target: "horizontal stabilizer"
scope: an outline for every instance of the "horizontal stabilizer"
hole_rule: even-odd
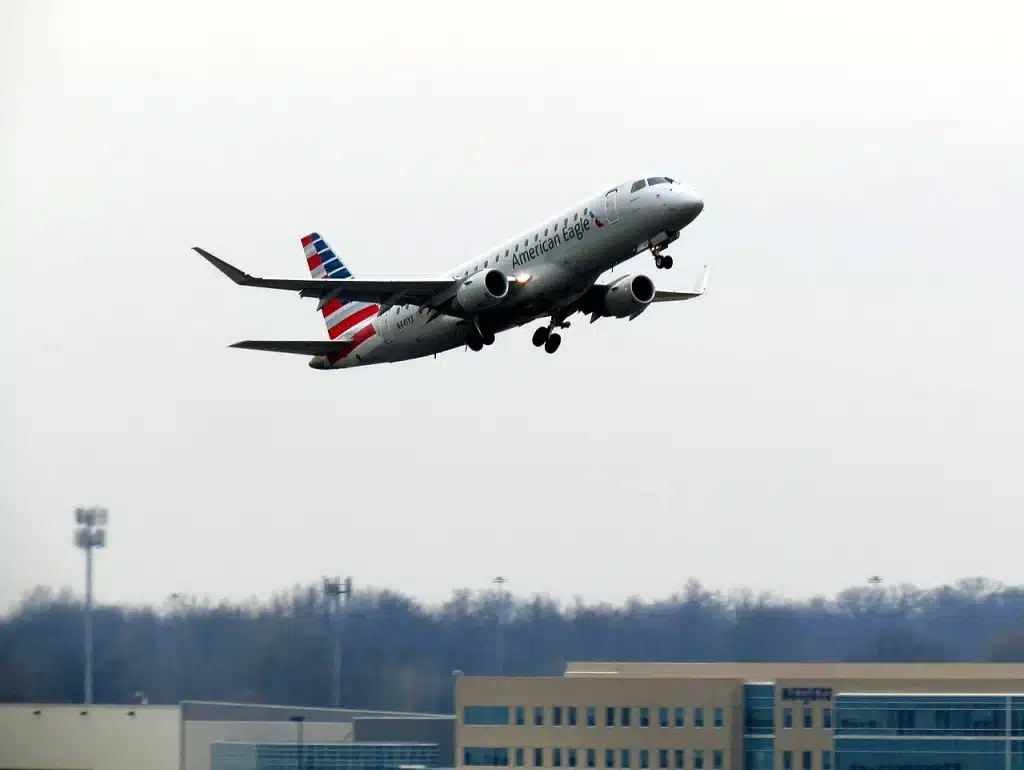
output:
[[[299,292],[304,297],[328,297],[333,300],[363,302],[377,304],[406,304],[429,305],[433,301],[448,298],[440,296],[449,290],[453,290],[457,282],[453,279],[416,278],[382,279],[361,279],[307,278],[303,279],[265,278],[250,275],[199,247],[193,249],[238,285],[250,286]]]
[[[332,340],[298,341],[283,340],[279,341],[269,340],[248,340],[235,343],[229,347],[236,348],[271,352],[288,353],[313,356],[344,352],[353,345],[350,341]]]
[[[689,292],[671,291],[656,291],[653,300],[655,302],[680,301],[694,298],[702,296],[706,290],[709,274],[709,267],[705,265],[701,280],[694,290]]]

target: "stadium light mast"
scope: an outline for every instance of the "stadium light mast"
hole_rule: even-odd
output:
[[[500,576],[493,578],[492,583],[497,586],[498,598],[495,641],[495,649],[497,672],[498,677],[503,675],[504,652],[503,649],[503,627],[504,605],[505,599],[504,586],[507,581],[506,577]]]
[[[336,578],[324,578],[323,583],[324,594],[329,604],[329,610],[331,621],[331,628],[334,634],[334,661],[332,696],[332,705],[336,708],[341,708],[343,634],[342,625],[341,596],[345,597],[346,603],[351,599],[352,591],[352,578],[347,576],[344,581]]]
[[[90,706],[93,702],[93,648],[92,615],[93,594],[92,587],[92,553],[94,549],[105,547],[107,530],[108,514],[106,509],[98,507],[85,508],[79,506],[75,511],[75,521],[77,525],[74,535],[74,543],[76,547],[84,550],[86,555],[86,601],[84,623],[85,666],[84,675],[84,703]]]

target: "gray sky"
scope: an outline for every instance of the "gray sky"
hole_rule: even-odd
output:
[[[1023,15],[1015,3],[619,2],[409,3],[346,4],[88,3],[0,4],[2,375],[0,609],[36,584],[81,586],[82,556],[70,546],[74,505],[105,504],[112,512],[110,544],[96,567],[102,600],[160,601],[175,590],[239,599],[336,573],[436,600],[504,573],[510,590],[601,599],[667,596],[693,575],[722,590],[744,585],[802,596],[863,582],[871,573],[928,586],[971,574],[1024,583],[1021,465],[1024,405],[1021,202],[1024,198],[1024,70],[1018,36]],[[633,322],[574,323],[555,357],[530,345],[531,326],[502,336],[486,351],[345,372],[310,371],[304,358],[226,349],[243,338],[320,339],[326,334],[312,299],[236,287],[188,249],[198,244],[258,275],[305,276],[300,236],[319,229],[358,275],[435,274],[608,184],[653,171],[680,178],[704,195],[707,208],[674,248],[675,270],[655,271],[648,254],[631,264],[666,288],[685,288],[710,264],[709,294],[698,301],[654,309]]]

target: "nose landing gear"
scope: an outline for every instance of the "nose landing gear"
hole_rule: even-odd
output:
[[[673,258],[669,255],[663,255],[662,252],[665,247],[663,246],[656,246],[651,248],[652,253],[654,256],[655,265],[657,269],[671,269],[673,265]]]
[[[570,328],[570,322],[558,320],[553,316],[551,323],[547,326],[536,329],[533,335],[532,340],[534,346],[539,347],[543,346],[547,353],[552,354],[557,351],[561,343],[561,335],[553,331],[554,328]]]

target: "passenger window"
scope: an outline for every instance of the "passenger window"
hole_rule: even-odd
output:
[[[545,238],[548,234],[548,228],[545,228],[544,233]]]
[[[539,238],[539,234],[535,234],[534,240],[535,244],[537,242]]]
[[[568,225],[568,218],[565,218],[563,227]]]
[[[576,214],[574,214],[573,221],[578,221],[578,213]]]
[[[654,186],[654,185],[667,183],[670,181],[663,177],[655,177],[647,179],[647,181],[650,186]]]
[[[506,249],[505,254],[506,257],[510,256],[509,255],[509,249]]]
[[[633,183],[631,188],[631,192],[636,192],[644,188],[646,184],[645,180],[641,179]]]

